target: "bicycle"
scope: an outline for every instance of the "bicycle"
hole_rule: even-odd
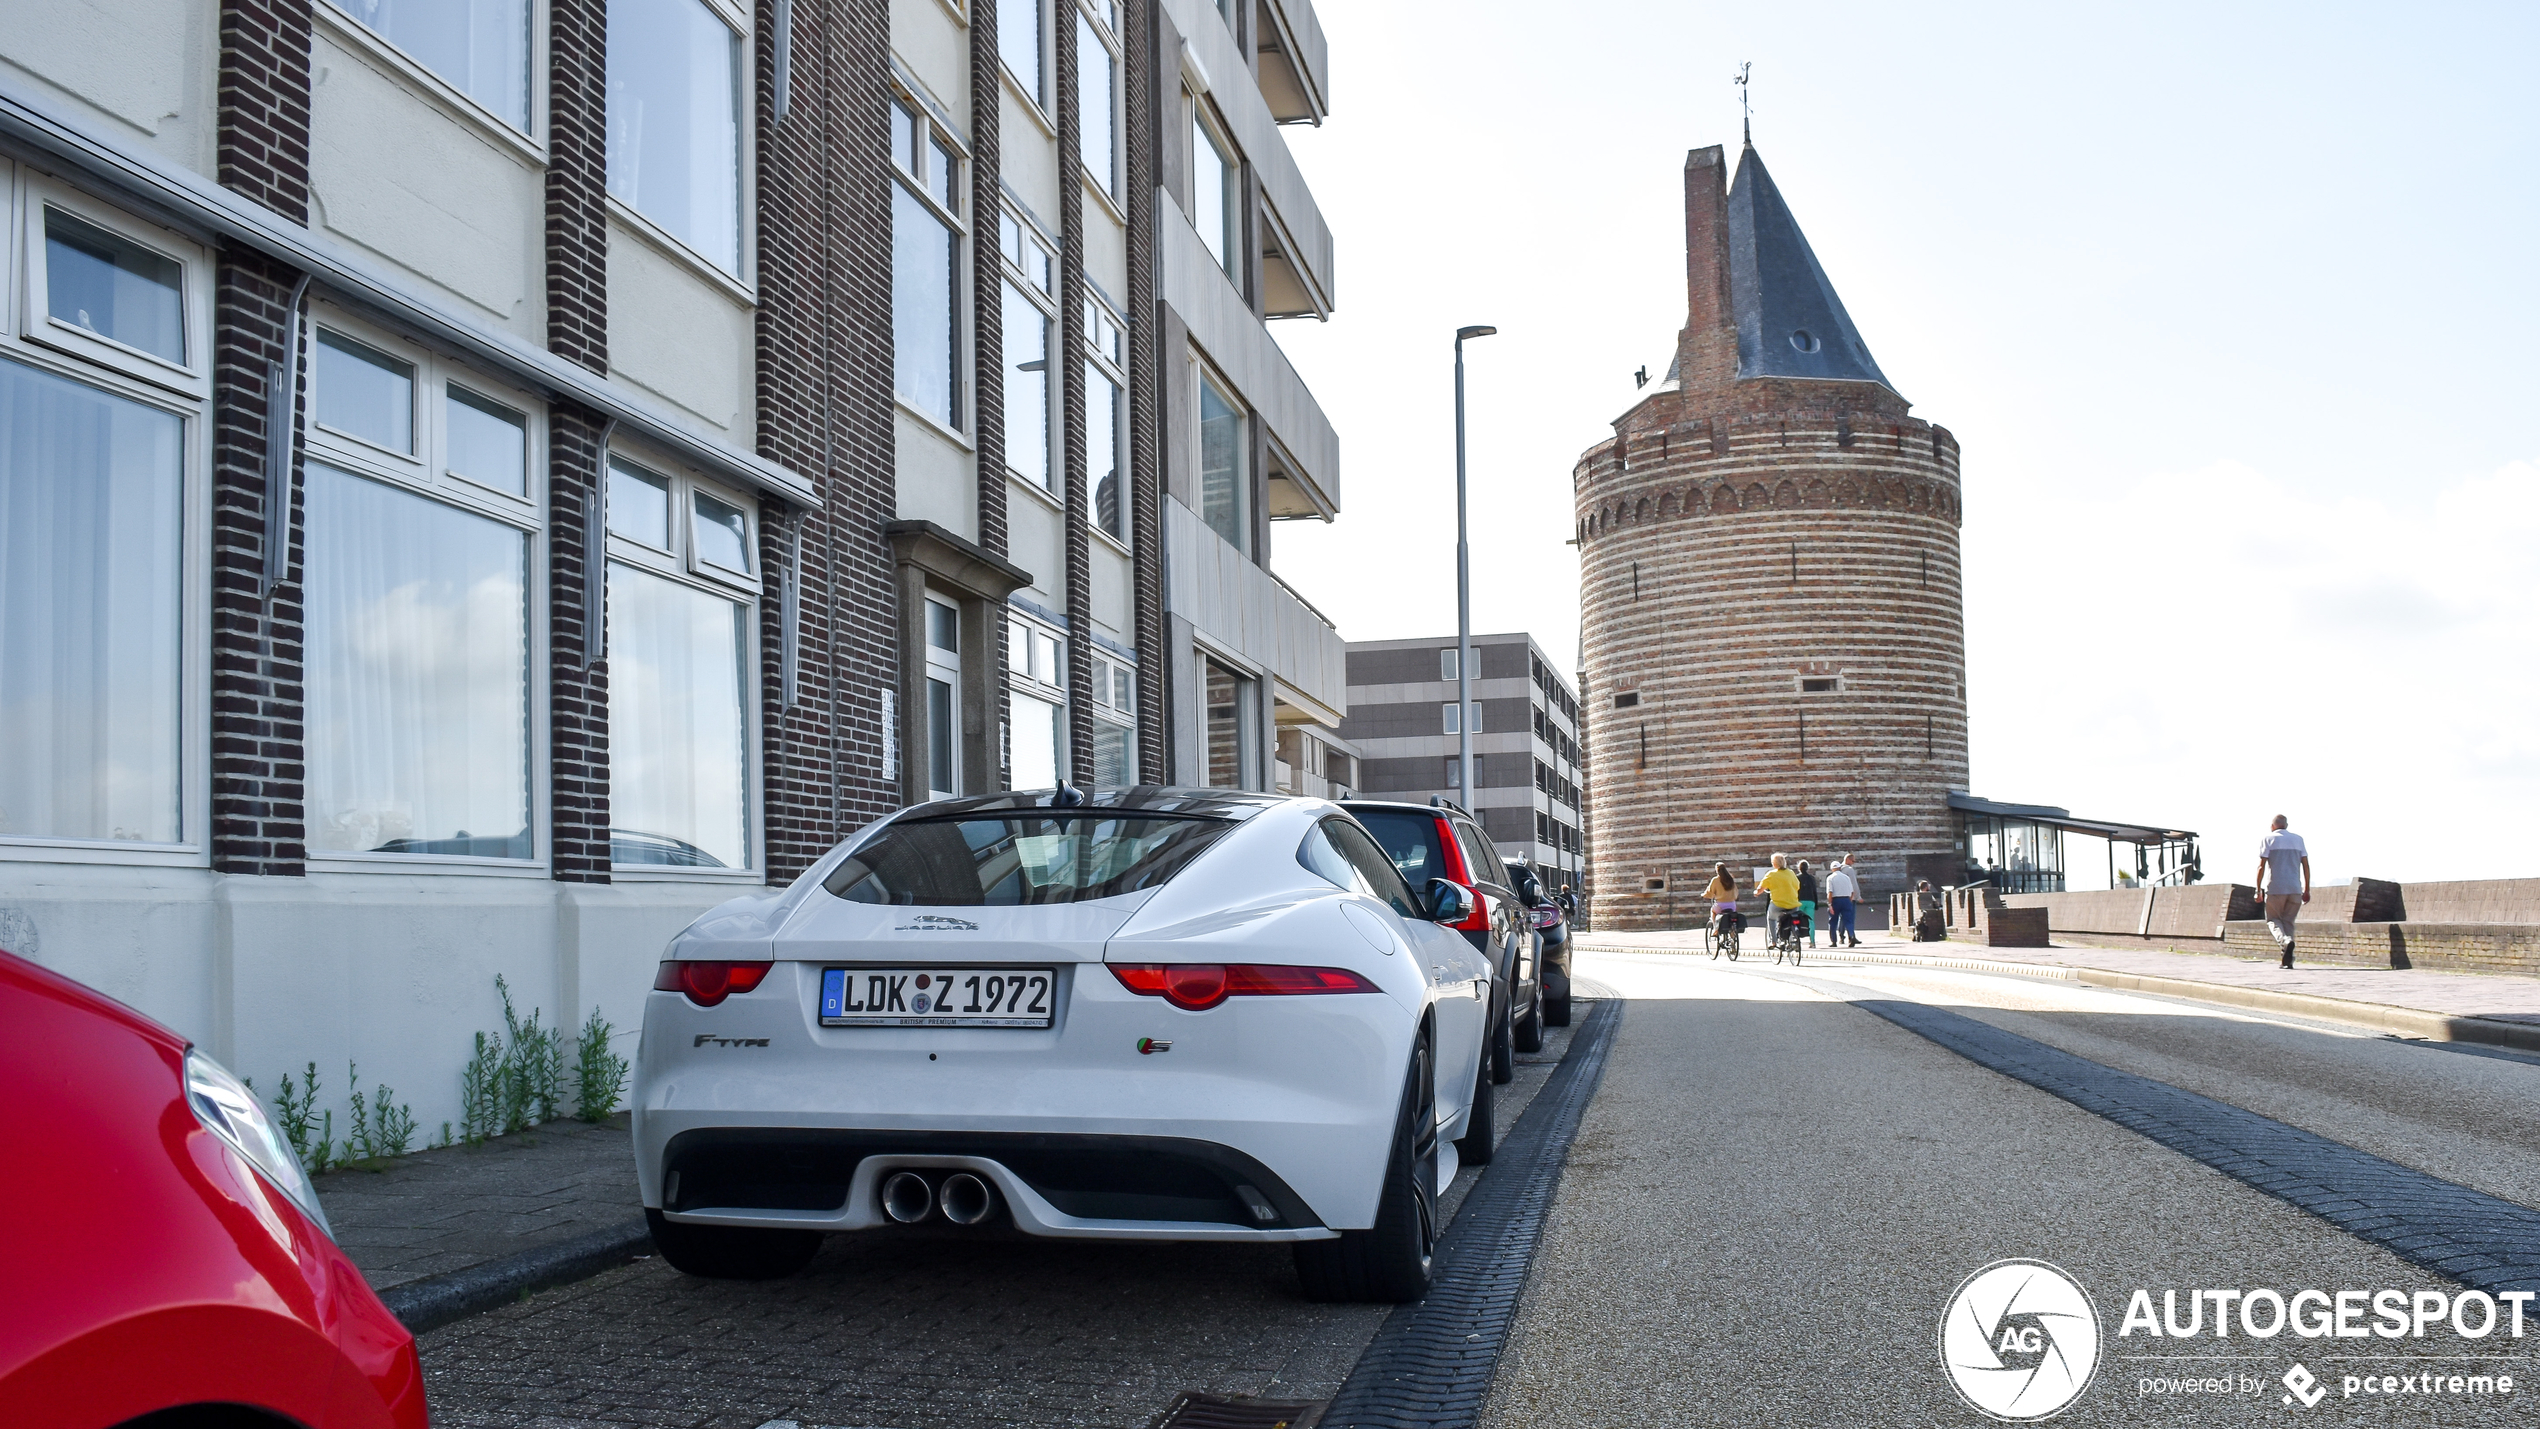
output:
[[[1743,918],[1734,914],[1722,917],[1716,917],[1705,927],[1706,943],[1712,960],[1717,961],[1724,953],[1730,962],[1738,961],[1740,936]]]
[[[1796,912],[1784,913],[1777,910],[1774,917],[1771,944],[1777,966],[1786,956],[1793,967],[1802,963],[1804,929],[1802,916]]]

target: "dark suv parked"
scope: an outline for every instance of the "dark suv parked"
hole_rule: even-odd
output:
[[[1571,1020],[1571,980],[1572,956],[1567,911],[1554,895],[1546,892],[1536,872],[1523,861],[1510,860],[1507,865],[1509,880],[1528,910],[1535,937],[1537,976],[1542,986],[1540,1006],[1544,1025],[1553,1027],[1568,1026]]]
[[[1452,806],[1349,799],[1341,804],[1374,836],[1414,888],[1426,888],[1429,879],[1444,877],[1474,891],[1473,916],[1455,926],[1491,959],[1494,1005],[1490,1010],[1492,1081],[1504,1084],[1513,1078],[1515,1053],[1539,1050],[1543,1035],[1543,994],[1537,975],[1532,919],[1527,903],[1510,880],[1507,864],[1489,838],[1466,812]]]

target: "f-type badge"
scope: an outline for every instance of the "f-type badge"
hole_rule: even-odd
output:
[[[1147,1038],[1141,1038],[1136,1044],[1136,1050],[1142,1055],[1151,1055],[1170,1051],[1173,1045],[1172,1041]]]

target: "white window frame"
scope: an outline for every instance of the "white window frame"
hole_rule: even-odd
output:
[[[1190,458],[1195,485],[1202,478],[1205,448],[1200,398],[1201,387],[1211,388],[1237,415],[1236,473],[1237,527],[1242,539],[1230,544],[1247,559],[1254,559],[1254,533],[1257,498],[1252,447],[1253,423],[1258,419],[1255,410],[1243,399],[1234,383],[1222,376],[1195,348],[1190,355],[1190,365],[1195,385],[1191,390]],[[1206,522],[1204,496],[1193,514],[1200,516],[1203,528],[1216,531]]]
[[[1072,702],[1067,679],[1069,652],[1066,633],[1054,625],[1011,605],[1006,608],[1008,685],[1011,694],[1055,705],[1063,729]],[[1018,653],[1018,636],[1035,647],[1046,646],[1054,655],[1050,678],[1044,679],[1032,673],[1032,656]],[[1054,740],[1055,778],[1062,782],[1073,782],[1071,741],[1061,732]],[[1013,786],[1011,715],[1013,702],[1010,697],[1005,766],[1009,787]]]
[[[343,0],[313,0],[316,21],[328,36],[386,65],[454,115],[541,165],[548,158],[549,66],[550,8],[547,0],[529,0],[526,37],[527,129],[523,130],[340,7]]]
[[[1232,138],[1229,127],[1218,118],[1208,98],[1184,90],[1190,109],[1193,145],[1188,176],[1192,194],[1192,211],[1187,217],[1229,281],[1241,289],[1244,269],[1243,154]],[[1214,241],[1199,226],[1197,209],[1200,172],[1197,145],[1204,139],[1226,166],[1226,192],[1221,192],[1224,227]],[[1225,252],[1215,251],[1221,243]]]
[[[1125,50],[1118,33],[1116,5],[1107,0],[1080,0],[1075,9],[1083,17],[1110,60],[1111,150],[1108,172],[1099,176],[1082,167],[1081,139],[1077,153],[1067,157],[1078,161],[1086,187],[1114,217],[1126,223],[1125,196],[1113,192],[1125,184],[1123,157],[1126,74]],[[1083,101],[1086,58],[1080,48],[1076,64],[1079,104]],[[1083,128],[1083,115],[1079,113],[1079,133]]]
[[[1100,523],[1096,474],[1088,466],[1084,498],[1086,523],[1092,533],[1123,554],[1131,554],[1132,519],[1128,408],[1130,390],[1126,367],[1126,320],[1114,312],[1087,284],[1081,328],[1083,356],[1112,382],[1117,395],[1113,415],[1112,451],[1118,483],[1117,497],[1124,525],[1131,526],[1131,534],[1113,534]],[[1094,388],[1089,381],[1084,388],[1089,399]]]
[[[1007,474],[1011,482],[1047,499],[1061,499],[1064,485],[1063,370],[1053,365],[1064,344],[1057,299],[1059,243],[1046,237],[1032,220],[1010,205],[1001,210],[999,242],[1002,276],[1040,310],[1047,325],[1044,345],[1045,429],[1041,436],[1049,479],[1047,487],[1017,472],[1008,463]],[[1009,425],[1006,444],[1011,451],[1013,434]]]
[[[924,597],[926,608],[920,630],[927,682],[942,682],[949,690],[950,728],[944,745],[939,749],[932,726],[931,689],[927,693],[929,704],[917,714],[924,729],[928,766],[924,772],[927,800],[961,797],[964,792],[966,741],[964,737],[965,698],[961,651],[965,601],[955,596],[941,595],[929,590]],[[933,642],[933,625],[938,608],[952,613],[955,644],[949,651]],[[936,788],[931,776],[936,758],[943,757],[951,773],[950,788]]]
[[[526,751],[531,852],[525,860],[462,855],[312,851],[304,861],[310,872],[499,874],[544,878],[552,862],[550,730],[548,556],[545,521],[548,463],[546,403],[537,396],[328,302],[311,300],[304,351],[305,416],[302,458],[423,496],[510,527],[526,535]],[[413,365],[413,454],[401,453],[319,424],[315,351],[321,327]],[[515,410],[526,418],[526,491],[518,496],[448,471],[447,389],[453,385]]]
[[[21,217],[10,226],[18,232],[24,259],[24,309],[10,330],[22,340],[59,351],[190,396],[208,397],[214,340],[212,317],[213,266],[204,246],[136,220],[81,193],[28,173],[18,205]],[[48,207],[177,262],[182,276],[180,297],[186,361],[176,364],[50,316],[44,215]]]
[[[973,444],[968,434],[975,421],[975,283],[971,245],[976,237],[965,215],[966,186],[963,178],[975,158],[956,132],[936,118],[935,105],[895,82],[886,89],[889,122],[895,129],[902,121],[901,109],[914,117],[918,128],[911,152],[916,172],[891,163],[891,179],[953,230],[951,366],[953,386],[949,424],[918,407],[892,385],[896,409],[969,450]],[[941,143],[953,156],[955,171],[946,186],[953,199],[950,209],[927,188],[934,151],[930,140]]]
[[[759,579],[741,581],[694,557],[693,492],[702,491],[745,511],[751,552],[756,556],[761,515],[757,498],[671,456],[669,452],[620,432],[602,455],[603,481],[609,464],[622,464],[669,482],[670,550],[654,547],[611,530],[607,535],[607,560],[732,600],[744,607],[742,700],[745,862],[739,867],[686,868],[663,865],[613,865],[610,874],[612,882],[764,883],[765,864],[762,702],[761,604],[765,590]]]
[[[601,186],[608,213],[631,233],[746,306],[756,306],[757,212],[755,134],[755,37],[748,12],[727,0],[695,0],[732,31],[737,45],[736,102],[736,231],[735,266],[730,269],[696,249],[617,194],[603,177]],[[606,125],[606,74],[602,75],[602,126]],[[322,7],[328,0],[313,0]]]
[[[998,38],[999,65],[1006,81],[1034,118],[1055,138],[1057,131],[1054,100],[1047,92],[1056,81],[1054,17],[1059,8],[1054,0],[1000,0],[999,15],[1001,24],[1010,7],[1019,9],[1028,5],[1036,11],[1038,58],[1041,92],[1037,92],[1006,64],[1002,34]]]
[[[0,153],[0,356],[176,416],[181,420],[180,463],[179,683],[177,764],[178,840],[166,843],[0,834],[0,862],[207,868],[210,860],[211,423],[208,399],[212,266],[207,245],[134,218],[57,184]],[[88,335],[50,323],[42,277],[41,205],[52,202],[91,223],[168,254],[182,263],[188,359],[201,354],[200,382],[172,383],[168,364],[111,342],[51,341],[54,332],[81,339]],[[44,319],[48,330],[44,338],[29,336],[27,316]]]

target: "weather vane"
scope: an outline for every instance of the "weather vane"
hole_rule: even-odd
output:
[[[1734,81],[1740,91],[1740,96],[1744,142],[1750,148],[1752,143],[1751,126],[1750,82],[1751,62],[1741,62],[1740,71]]]

